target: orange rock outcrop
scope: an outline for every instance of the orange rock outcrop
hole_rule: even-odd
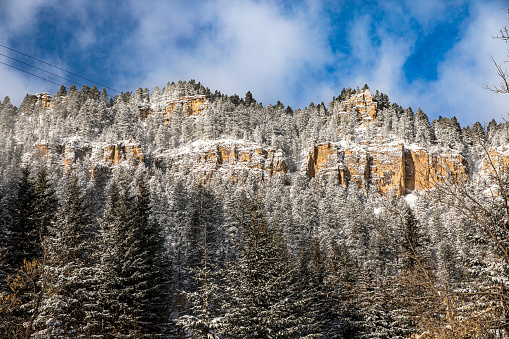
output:
[[[506,171],[506,173],[509,169],[509,149],[498,148],[489,150],[488,154],[486,154],[482,160],[481,169],[484,174],[495,174],[495,172]]]
[[[89,143],[84,143],[77,139],[69,139],[65,144],[63,148],[64,164],[65,170],[68,171],[79,161],[82,161],[87,155],[91,153],[92,148]]]
[[[51,96],[47,93],[37,93],[39,94],[35,94],[36,100],[35,104],[38,106],[41,106],[47,109],[49,109],[51,106]]]
[[[36,151],[36,155],[44,157],[46,157],[48,156],[49,146],[47,141],[43,140],[36,142],[34,146]]]
[[[341,144],[327,142],[313,146],[304,162],[302,169],[310,180],[322,174],[328,177],[334,176],[343,187],[354,184],[366,190],[374,188],[384,194],[394,189],[398,195],[404,195],[409,191],[430,189],[450,178],[458,182],[467,179],[469,172],[467,162],[460,154],[450,153],[434,154],[425,149],[408,149],[402,144],[374,144],[341,146]],[[235,181],[247,173],[251,173],[261,180],[266,180],[274,175],[289,172],[283,151],[242,141],[216,140],[214,141],[198,141],[178,151],[170,151],[162,152],[155,156],[156,165],[166,163],[174,171],[184,173],[194,173],[204,180],[210,180],[215,174]],[[54,161],[62,156],[65,169],[69,171],[80,161],[89,160],[93,177],[106,177],[110,175],[113,167],[123,163],[134,166],[146,161],[140,143],[128,141],[105,145],[95,145],[75,139],[69,139],[62,147],[60,152],[50,152],[48,144],[42,140],[34,145],[36,158]],[[509,153],[495,150],[490,153],[494,164],[509,166]]]
[[[132,165],[137,165],[144,161],[144,155],[141,149],[141,144],[134,142],[130,141],[125,143],[123,142],[116,144],[111,144],[104,147],[103,152],[102,162],[112,165],[116,165],[122,162],[127,162]]]
[[[207,104],[206,96],[202,95],[197,95],[193,96],[188,96],[177,99],[167,102],[166,106],[166,110],[165,117],[168,117],[175,113],[180,111],[184,112],[189,116],[194,116],[201,115],[205,111]]]
[[[279,173],[288,173],[288,168],[281,150],[276,151],[272,149],[242,142],[224,141],[214,141],[194,145],[191,150],[187,150],[178,154],[169,154],[165,155],[171,162],[177,171],[181,170],[190,160],[191,162],[191,171],[198,174],[205,180],[210,179],[214,174],[218,173],[233,180],[237,180],[242,173],[251,172],[260,179],[264,180],[273,175]]]
[[[407,175],[405,182],[406,187],[410,190],[424,190],[433,188],[438,183],[444,183],[446,179],[450,179],[454,182],[460,183],[465,181],[468,177],[468,165],[465,159],[459,154],[450,153],[432,154],[423,149],[415,151],[410,151],[406,153]]]
[[[83,160],[88,157],[92,163],[92,176],[102,175],[111,173],[111,168],[116,165],[125,162],[130,165],[135,166],[144,161],[144,156],[140,144],[132,141],[124,142],[102,146],[95,145],[93,148],[89,143],[80,141],[79,139],[70,139],[65,144],[63,148],[63,162],[65,170],[68,171],[78,162]],[[37,149],[41,148],[40,152],[44,155],[44,146],[36,144]]]
[[[396,190],[397,194],[403,195],[408,191],[431,189],[438,183],[443,183],[447,177],[451,177],[457,181],[468,178],[468,164],[460,154],[431,154],[423,149],[416,150],[406,149],[403,144],[391,145],[370,145],[365,148],[346,149],[336,144],[324,143],[313,147],[309,154],[305,170],[310,180],[321,172],[329,176],[334,175],[342,185],[346,186],[352,183],[366,189],[374,186],[382,193],[386,193],[392,189]]]
[[[376,121],[377,115],[377,102],[373,101],[373,98],[368,88],[366,90],[358,94],[354,95],[344,102],[348,111],[353,108],[356,108],[359,113],[359,118],[363,123],[364,127],[372,121]]]

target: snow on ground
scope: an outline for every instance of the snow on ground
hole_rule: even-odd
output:
[[[405,195],[404,198],[408,205],[413,209],[414,209],[419,198],[418,197],[418,196],[413,193],[412,193]]]

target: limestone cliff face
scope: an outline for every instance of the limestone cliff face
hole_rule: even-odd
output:
[[[395,189],[398,195],[404,195],[407,190],[421,190],[433,188],[437,183],[442,182],[450,175],[457,180],[466,179],[468,174],[468,164],[460,154],[431,154],[423,149],[405,149],[404,144],[368,145],[363,148],[359,147],[347,148],[338,144],[324,143],[313,147],[310,152],[306,161],[307,166],[303,166],[303,171],[305,171],[310,179],[323,172],[326,176],[334,175],[344,187],[351,183],[367,189],[373,186],[383,193],[387,193],[390,189]]]
[[[327,142],[313,146],[304,160],[301,171],[305,172],[310,180],[323,174],[328,177],[334,176],[342,186],[355,185],[364,189],[375,189],[384,194],[393,189],[401,196],[409,191],[430,189],[447,178],[452,178],[458,182],[468,178],[469,170],[466,160],[459,154],[449,153],[433,153],[421,148],[407,148],[402,144],[345,144]],[[216,174],[235,181],[249,172],[261,180],[266,180],[276,174],[287,173],[289,170],[282,151],[243,141],[222,140],[206,141],[200,140],[178,150],[169,150],[150,155],[156,160],[156,166],[164,163],[166,167],[178,173],[194,173],[204,180],[209,180]],[[47,142],[41,141],[34,145],[34,159],[56,162],[63,158],[63,166],[67,172],[73,169],[81,161],[87,161],[93,177],[108,177],[115,166],[122,164],[133,166],[145,162],[145,155],[142,150],[141,144],[130,140],[111,144],[92,144],[75,138],[67,140],[64,144],[50,150]],[[491,150],[490,158],[495,166],[509,166],[509,150]],[[481,168],[486,174],[490,168],[486,162]]]
[[[373,101],[373,98],[368,88],[366,90],[349,98],[345,103],[347,110],[354,108],[356,108],[359,113],[359,118],[363,123],[364,127],[372,121],[376,121],[377,113],[377,102]]]
[[[240,175],[251,172],[261,180],[265,180],[276,173],[288,173],[288,168],[282,151],[242,141],[233,141],[217,140],[196,142],[178,152],[171,150],[154,155],[157,164],[162,162],[171,163],[172,170],[186,172],[190,170],[201,175],[205,181],[217,173],[236,181]],[[66,172],[72,171],[79,162],[87,161],[93,177],[106,177],[110,175],[113,168],[120,164],[132,166],[145,162],[145,157],[140,143],[129,141],[124,141],[114,144],[93,144],[74,138],[66,141],[64,145],[60,145],[61,154],[50,151],[47,142],[41,141],[34,145],[35,159],[43,161],[50,161],[59,162],[63,165]]]
[[[127,141],[114,144],[110,144],[103,147],[103,155],[101,161],[107,164],[112,165],[116,165],[123,162],[127,162],[132,165],[137,165],[144,161],[144,155],[141,149],[141,145],[139,143],[131,141]]]
[[[84,160],[87,155],[91,153],[92,149],[90,143],[80,141],[79,139],[69,139],[63,147],[64,152],[63,150],[64,166],[66,171],[68,171],[79,161]]]
[[[177,99],[170,101],[166,104],[166,108],[165,117],[167,118],[174,114],[179,112],[183,112],[187,114],[187,116],[194,116],[201,115],[205,111],[207,104],[206,97],[203,95],[196,95],[194,96],[188,96]]]
[[[37,93],[39,94],[35,94],[36,100],[35,104],[37,105],[35,106],[41,106],[47,109],[49,109],[51,106],[51,96],[47,93]]]
[[[110,174],[113,167],[122,163],[135,166],[145,161],[145,157],[142,151],[140,142],[139,144],[130,140],[121,142],[115,144],[99,145],[94,146],[91,157],[93,162],[92,173],[92,177],[104,177]]]
[[[235,181],[242,173],[251,172],[263,181],[274,174],[289,172],[281,150],[276,151],[270,148],[241,141],[235,141],[217,140],[215,141],[202,141],[196,142],[187,148],[177,153],[170,152],[159,156],[166,158],[172,165],[176,171],[182,171],[186,166],[193,172],[202,176],[204,180],[211,178],[214,174],[218,173]]]
[[[469,171],[467,161],[459,154],[450,153],[432,154],[422,148],[415,151],[411,150],[406,153],[407,175],[405,181],[406,187],[411,190],[424,190],[433,188],[438,183],[443,183],[447,178],[451,178],[454,182],[461,182],[467,179]]]
[[[144,155],[141,149],[141,145],[135,142],[129,141],[120,142],[116,144],[110,144],[106,145],[98,144],[93,145],[87,142],[84,142],[78,139],[69,139],[63,146],[63,163],[64,167],[67,172],[72,169],[75,164],[89,158],[92,164],[92,176],[102,175],[106,175],[110,173],[112,167],[121,163],[125,163],[130,165],[135,166],[144,161]],[[48,155],[48,151],[47,144],[37,142],[36,147],[37,151],[43,155]]]
[[[489,150],[487,155],[482,159],[481,170],[483,174],[493,174],[501,170],[509,168],[509,148],[504,148],[500,147],[498,148]]]

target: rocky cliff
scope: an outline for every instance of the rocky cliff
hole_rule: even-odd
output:
[[[132,166],[136,166],[145,161],[145,157],[142,151],[140,143],[130,141],[121,141],[115,144],[93,143],[83,141],[78,138],[71,138],[64,143],[55,145],[50,149],[48,142],[43,140],[38,142],[34,146],[34,152],[24,159],[26,163],[34,160],[50,162],[56,164],[61,164],[68,173],[79,163],[86,160],[90,161],[92,165],[92,176],[105,175],[109,175],[113,167],[120,164],[127,164]]]
[[[167,102],[166,107],[165,114],[165,118],[169,117],[173,114],[179,113],[183,113],[189,116],[197,116],[202,114],[205,110],[207,105],[207,101],[205,95],[197,95],[193,96],[187,96],[183,97]]]
[[[155,166],[166,166],[174,171],[185,173],[192,172],[199,175],[205,180],[209,179],[217,173],[236,182],[239,176],[250,172],[261,180],[265,180],[275,174],[288,172],[288,168],[282,151],[243,141],[216,140],[214,141],[198,141],[186,147],[176,150],[159,151],[150,155],[155,161]],[[61,164],[67,172],[71,171],[78,163],[87,160],[91,167],[92,177],[109,176],[116,165],[124,165],[135,166],[146,161],[146,157],[142,150],[141,144],[130,140],[114,144],[94,143],[84,142],[77,138],[68,139],[63,145],[57,145],[57,151],[50,150],[47,141],[39,141],[34,146],[34,153],[25,159],[26,163],[36,159]]]
[[[28,162],[37,159],[62,165],[67,173],[82,161],[88,161],[93,177],[109,176],[114,166],[122,165],[136,166],[150,158],[150,166],[163,167],[177,173],[193,173],[206,181],[216,175],[235,181],[248,172],[263,181],[276,174],[288,173],[290,177],[295,173],[290,173],[283,151],[241,140],[199,140],[185,147],[144,154],[141,144],[130,140],[111,144],[85,142],[73,137],[61,145],[50,145],[43,140],[36,143],[33,148],[33,155],[24,158]],[[384,194],[394,189],[399,196],[413,191],[432,189],[438,183],[444,183],[447,178],[460,183],[468,178],[471,170],[465,158],[460,154],[447,151],[435,152],[422,148],[405,146],[401,143],[375,143],[363,145],[325,142],[312,147],[301,160],[301,173],[306,174],[309,180],[323,175],[327,177],[334,176],[342,186],[355,185],[366,190],[375,189]],[[475,171],[485,175],[501,168],[509,166],[509,149],[490,149],[489,158],[485,157]]]
[[[365,126],[376,120],[377,116],[377,110],[378,104],[374,100],[368,88],[360,93],[352,96],[346,101],[344,103],[347,110],[356,109],[359,114],[359,119],[363,124]]]
[[[207,180],[217,173],[232,180],[237,180],[240,175],[250,172],[261,180],[265,180],[275,174],[288,172],[288,168],[282,151],[243,141],[221,140],[213,141],[197,141],[187,147],[174,151],[169,151],[161,153],[158,157],[158,161],[169,163],[174,170],[179,171],[189,170]]]
[[[383,140],[380,133],[376,133],[377,125],[377,105],[368,89],[352,96],[342,104],[348,111],[353,110],[358,113],[358,132],[368,125],[374,131],[372,136],[359,138],[363,142],[345,141],[336,143],[326,142],[314,145],[308,152],[299,159],[292,159],[301,163],[300,171],[310,179],[323,175],[335,177],[343,187],[354,184],[364,189],[375,189],[385,194],[393,189],[401,196],[410,191],[430,189],[450,178],[459,182],[467,178],[471,170],[461,154],[437,148],[433,151],[399,142],[388,142]],[[247,173],[251,173],[261,180],[266,180],[275,174],[289,173],[285,154],[280,150],[243,140],[199,140],[178,149],[158,150],[144,154],[140,143],[132,141],[122,141],[112,144],[84,142],[77,138],[70,138],[61,144],[49,146],[47,141],[41,140],[26,151],[31,153],[25,157],[25,161],[35,158],[56,164],[60,163],[67,173],[81,162],[87,161],[93,177],[108,176],[114,167],[123,164],[135,166],[141,163],[183,173],[194,173],[206,180],[217,174],[235,181]],[[165,104],[163,114],[168,120],[172,115],[181,114],[192,117],[204,117],[208,103],[207,98],[202,95],[180,97]],[[509,148],[490,150],[489,156],[478,166],[472,170],[488,174],[500,166],[509,166]],[[51,109],[51,97],[46,93],[36,95],[36,104]],[[137,105],[143,118],[153,113],[152,106],[147,103]]]
[[[501,147],[494,149],[490,149],[487,156],[483,159],[481,166],[482,172],[484,174],[495,174],[495,172],[500,172],[501,169],[505,169],[509,168],[509,147]]]
[[[35,96],[36,99],[35,104],[37,106],[41,106],[47,109],[49,109],[51,106],[51,96],[47,93],[39,93],[35,94]]]
[[[324,143],[312,147],[302,169],[310,180],[322,172],[327,176],[335,176],[342,185],[346,186],[352,183],[366,189],[373,187],[385,193],[394,188],[399,195],[403,195],[408,191],[429,189],[434,187],[437,183],[443,183],[447,177],[451,177],[458,181],[468,177],[468,165],[466,161],[460,154],[448,153],[432,154],[424,149],[408,149],[402,144],[373,144],[362,147],[358,145],[350,147],[335,143]]]

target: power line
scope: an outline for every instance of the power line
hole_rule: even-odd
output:
[[[83,86],[85,85],[80,83],[79,83],[56,74],[45,70],[32,65],[19,60],[0,53],[0,56],[3,56],[10,59],[28,66],[44,72],[52,75],[62,79],[78,85]]]
[[[0,61],[0,64],[2,64],[15,69],[33,76],[38,78],[56,85],[60,86],[63,84],[61,84],[45,78],[29,72],[19,68]],[[107,93],[107,97],[113,98],[115,97],[108,94]],[[37,68],[38,67],[32,66],[33,67]],[[50,74],[52,74],[51,72]],[[61,76],[60,78],[62,78]],[[64,77],[63,79],[65,79]]]
[[[56,85],[62,85],[60,84],[55,82],[39,76],[29,72],[16,67],[0,61],[0,63],[5,65],[7,66],[23,72],[31,75],[41,79],[47,81]]]
[[[103,87],[114,91],[118,93],[122,93],[119,91],[110,87],[101,84],[92,80],[79,75],[72,72],[59,67],[51,64],[42,60],[36,58],[24,53],[11,48],[1,44],[0,43],[0,47],[2,47],[12,51],[30,58],[34,60],[38,61],[55,68],[80,78],[96,84]]]

